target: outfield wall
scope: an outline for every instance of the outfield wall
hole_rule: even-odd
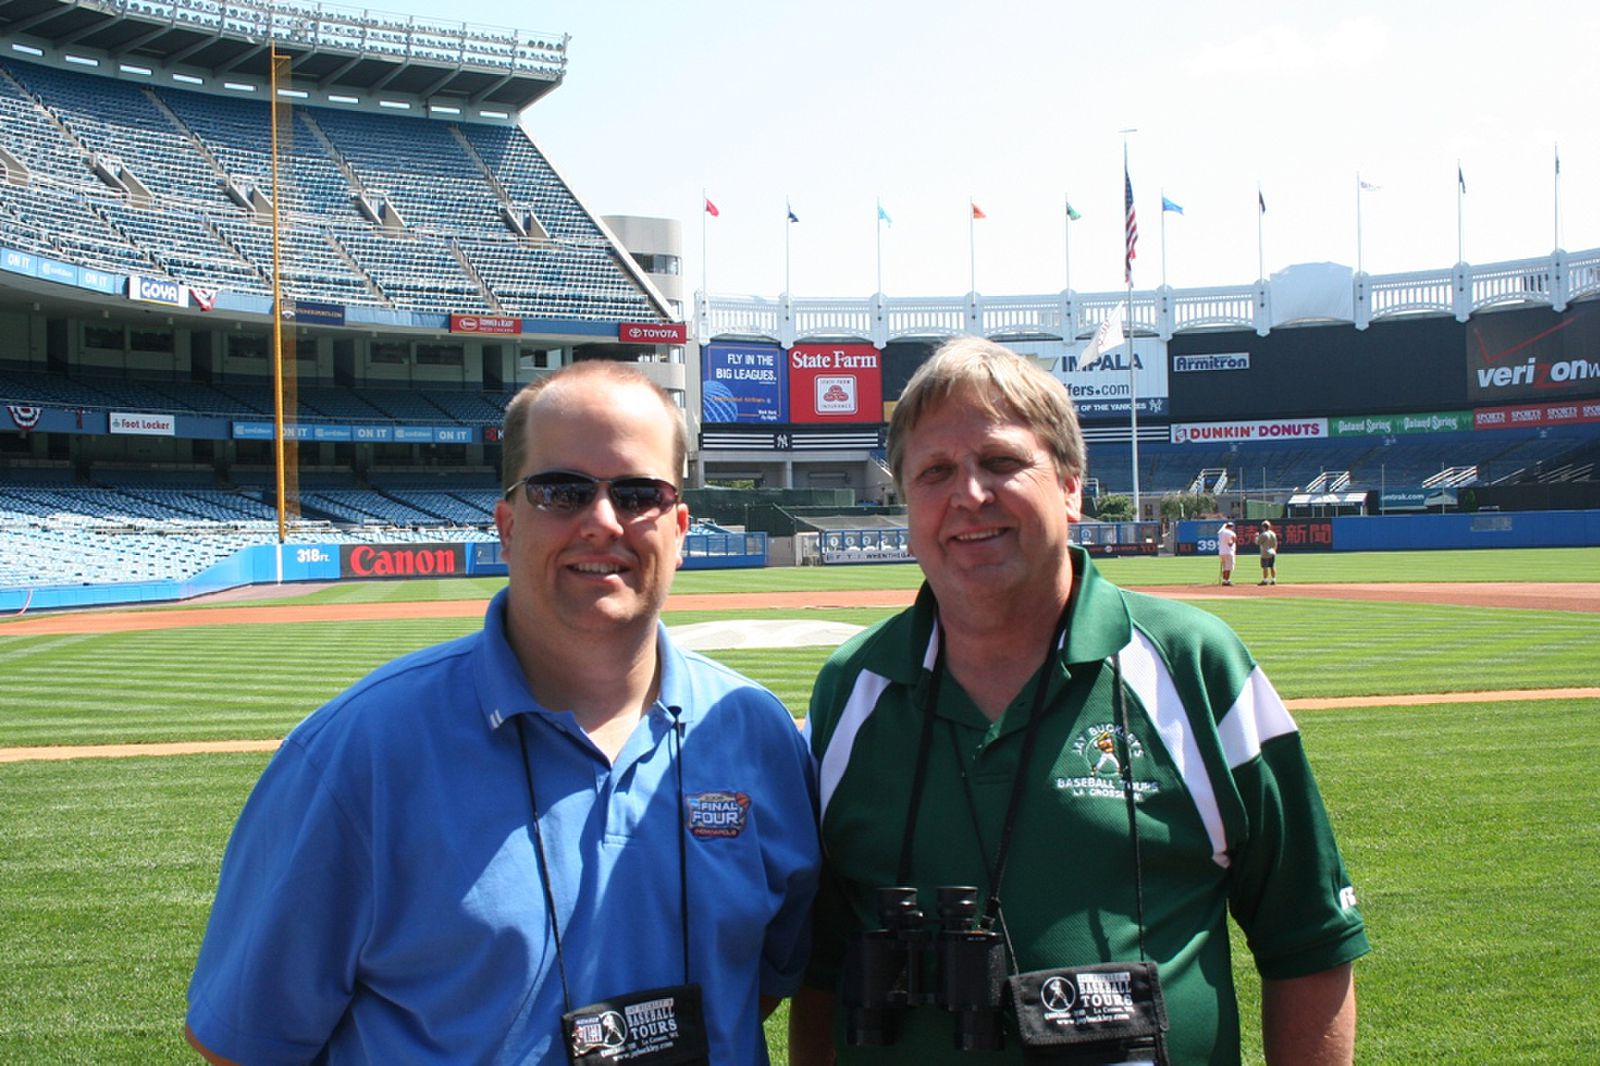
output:
[[[1486,512],[1416,515],[1350,516],[1274,521],[1283,552],[1429,550],[1600,546],[1600,511]],[[1181,521],[1177,527],[1177,554],[1215,555],[1219,521]],[[1240,553],[1254,552],[1260,522],[1240,521],[1236,523]]]
[[[281,581],[291,583],[405,579],[419,577],[505,576],[508,570],[496,541],[384,544],[284,544]],[[0,615],[47,610],[168,603],[251,585],[279,583],[277,544],[251,545],[189,579],[0,589]],[[696,534],[686,537],[682,569],[756,568],[767,565],[766,534]]]

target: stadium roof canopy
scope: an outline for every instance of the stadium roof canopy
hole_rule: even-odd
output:
[[[297,87],[455,99],[475,106],[494,105],[521,111],[561,83],[566,71],[567,37],[320,4],[245,0],[220,4],[197,0],[0,0],[0,39],[103,54],[123,63],[139,62],[224,76],[268,78],[272,45],[292,59],[292,77]]]

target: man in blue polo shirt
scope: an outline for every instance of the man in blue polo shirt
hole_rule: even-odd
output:
[[[189,992],[188,1038],[211,1062],[490,1062],[693,1061],[733,1066],[767,1062],[761,1019],[801,978],[818,863],[813,772],[805,745],[778,699],[734,672],[674,646],[658,620],[689,524],[677,487],[687,449],[683,422],[670,398],[634,369],[599,361],[576,364],[523,389],[507,410],[504,444],[505,493],[494,516],[511,576],[478,633],[392,661],[311,715],[286,738],[247,802],[224,857],[215,904]]]

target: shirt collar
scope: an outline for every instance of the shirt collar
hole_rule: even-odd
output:
[[[1073,545],[1068,548],[1072,562],[1074,591],[1065,638],[1058,657],[1063,666],[1101,661],[1118,652],[1131,638],[1133,626],[1119,588],[1100,575],[1092,560],[1081,547]],[[911,610],[911,624],[890,632],[874,665],[878,672],[898,683],[915,685],[931,671],[936,657],[938,635],[934,624],[939,607],[931,588],[924,581]]]
[[[496,593],[487,608],[482,631],[473,655],[473,669],[480,708],[490,729],[496,729],[514,715],[549,710],[541,705],[528,688],[521,665],[507,639],[505,622],[509,588]],[[659,694],[652,711],[677,706],[683,721],[691,721],[696,715],[690,689],[690,677],[682,653],[669,638],[665,625],[657,620],[657,652],[661,670]]]

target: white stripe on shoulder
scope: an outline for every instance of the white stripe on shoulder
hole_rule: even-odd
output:
[[[1256,666],[1233,704],[1217,726],[1230,769],[1235,769],[1259,756],[1262,744],[1276,737],[1297,731],[1297,726],[1282,700],[1259,666]]]
[[[864,669],[858,676],[819,764],[820,812],[824,817],[831,797],[849,764],[855,738],[890,682],[888,678]]]
[[[1145,634],[1135,629],[1130,643],[1119,652],[1124,682],[1139,701],[1172,759],[1201,820],[1213,849],[1212,858],[1222,869],[1230,866],[1225,829],[1213,785],[1206,770],[1194,729],[1166,663],[1155,646]]]

